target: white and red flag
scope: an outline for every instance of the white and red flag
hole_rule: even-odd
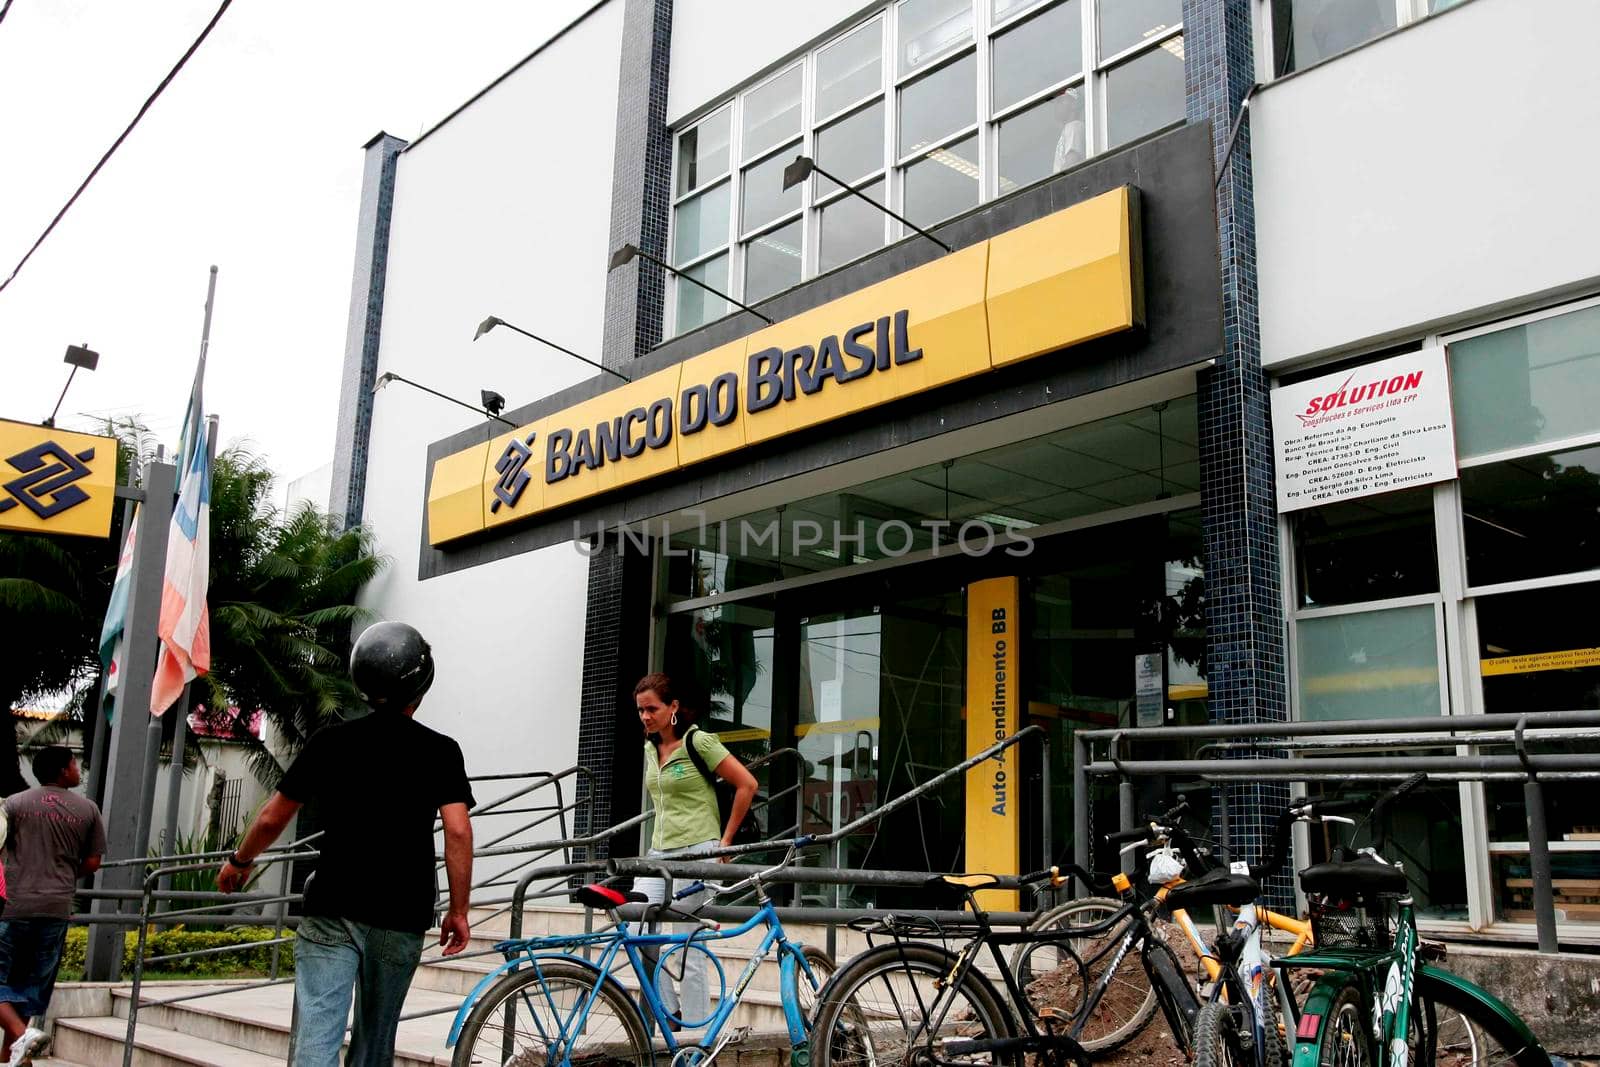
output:
[[[159,627],[161,643],[151,695],[151,714],[159,716],[178,699],[187,683],[210,670],[209,618],[206,599],[209,580],[209,512],[211,493],[211,458],[202,402],[202,386],[205,364],[202,354],[186,414],[179,451],[179,491],[169,530]]]

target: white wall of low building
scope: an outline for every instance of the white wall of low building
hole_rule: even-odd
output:
[[[575,25],[461,111],[404,151],[398,160],[378,372],[394,372],[475,404],[481,387],[497,390],[514,408],[585,378],[591,371],[576,361],[502,328],[473,343],[476,324],[492,314],[598,359],[601,347],[623,1],[614,0]],[[433,642],[438,677],[418,719],[458,739],[472,775],[565,767],[575,762],[588,564],[571,546],[558,546],[419,582],[427,444],[473,424],[473,414],[397,382],[375,396],[364,513],[390,566],[365,591],[362,602],[381,618],[412,622]]]
[[[1261,90],[1251,107],[1263,361],[1270,366],[1519,310],[1600,284],[1600,219],[1592,195],[1600,163],[1600,72],[1592,44],[1600,35],[1600,5],[1587,0],[1474,0]]]
[[[799,4],[782,0],[678,0],[674,3],[667,122],[675,126],[683,117],[723,96],[768,67],[803,48],[835,26],[841,26],[878,4],[861,0],[808,0]]]

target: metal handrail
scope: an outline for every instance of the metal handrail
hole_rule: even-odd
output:
[[[1592,740],[1600,723],[1600,710],[1481,714],[1304,722],[1266,722],[1081,730],[1073,736],[1074,797],[1088,799],[1091,776],[1120,779],[1122,825],[1133,822],[1131,779],[1163,775],[1196,777],[1209,782],[1262,781],[1393,781],[1424,772],[1441,781],[1523,781],[1538,945],[1541,954],[1559,951],[1542,780],[1600,779],[1600,752],[1529,753],[1528,741]],[[1227,753],[1265,750],[1306,754],[1251,758],[1222,753],[1207,759],[1135,759],[1127,754],[1131,746],[1145,741],[1208,740],[1198,751],[1226,748]],[[1081,867],[1090,867],[1092,845],[1088,803],[1074,804],[1074,858]],[[1453,755],[1317,755],[1319,751],[1338,753],[1355,747],[1391,750],[1457,749]],[[1514,745],[1515,755],[1487,755],[1467,750]],[[1222,818],[1222,847],[1227,847],[1228,823]]]
[[[141,1003],[144,971],[148,964],[215,956],[272,947],[269,978],[150,1002],[153,1007],[245,990],[285,984],[293,979],[279,976],[281,948],[295,939],[284,935],[285,927],[298,926],[298,919],[287,914],[287,905],[303,901],[303,894],[289,891],[293,862],[321,855],[310,845],[323,835],[319,832],[261,853],[255,864],[262,869],[280,863],[283,873],[279,893],[224,893],[200,890],[178,891],[158,888],[162,881],[179,872],[214,869],[232,850],[189,853],[155,860],[143,856],[104,861],[101,868],[147,867],[142,890],[84,890],[79,895],[91,900],[140,901],[139,915],[117,912],[74,915],[73,920],[124,927],[137,924],[137,935],[123,1064],[131,1067]],[[559,850],[570,859],[565,840],[546,848],[539,844],[510,846],[502,844],[519,834],[552,822],[566,839],[570,819],[594,798],[594,775],[582,765],[556,772],[538,771],[470,777],[471,782],[533,780],[472,809],[468,815],[474,818],[532,814],[536,817],[494,838],[496,855],[535,850],[534,861]],[[147,950],[151,919],[183,918],[198,926],[237,924],[240,906],[276,905],[274,937],[254,942],[149,956]],[[541,789],[553,789],[556,802],[523,807],[506,806]],[[156,912],[155,903],[181,900],[192,906]],[[562,785],[570,778],[580,782],[569,802]],[[497,883],[491,879],[472,888],[476,889]]]

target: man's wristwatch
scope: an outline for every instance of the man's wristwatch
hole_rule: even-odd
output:
[[[226,863],[242,870],[247,869],[253,865],[254,861],[246,862],[239,856],[237,852],[233,852],[227,858]]]

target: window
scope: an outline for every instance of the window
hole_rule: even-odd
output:
[[[748,303],[763,300],[813,275],[843,266],[907,234],[906,228],[821,174],[785,191],[782,171],[798,154],[812,156],[819,168],[925,228],[1184,119],[1185,93],[1181,0],[896,0],[681,130],[676,138],[672,253],[674,265]],[[685,333],[731,310],[726,302],[676,278],[669,280],[667,334]]]
[[[1262,0],[1271,17],[1262,18],[1271,36],[1271,47],[1265,54],[1273,56],[1273,70],[1278,76],[1309,67],[1340,54],[1398,27],[1461,4],[1466,0]]]

